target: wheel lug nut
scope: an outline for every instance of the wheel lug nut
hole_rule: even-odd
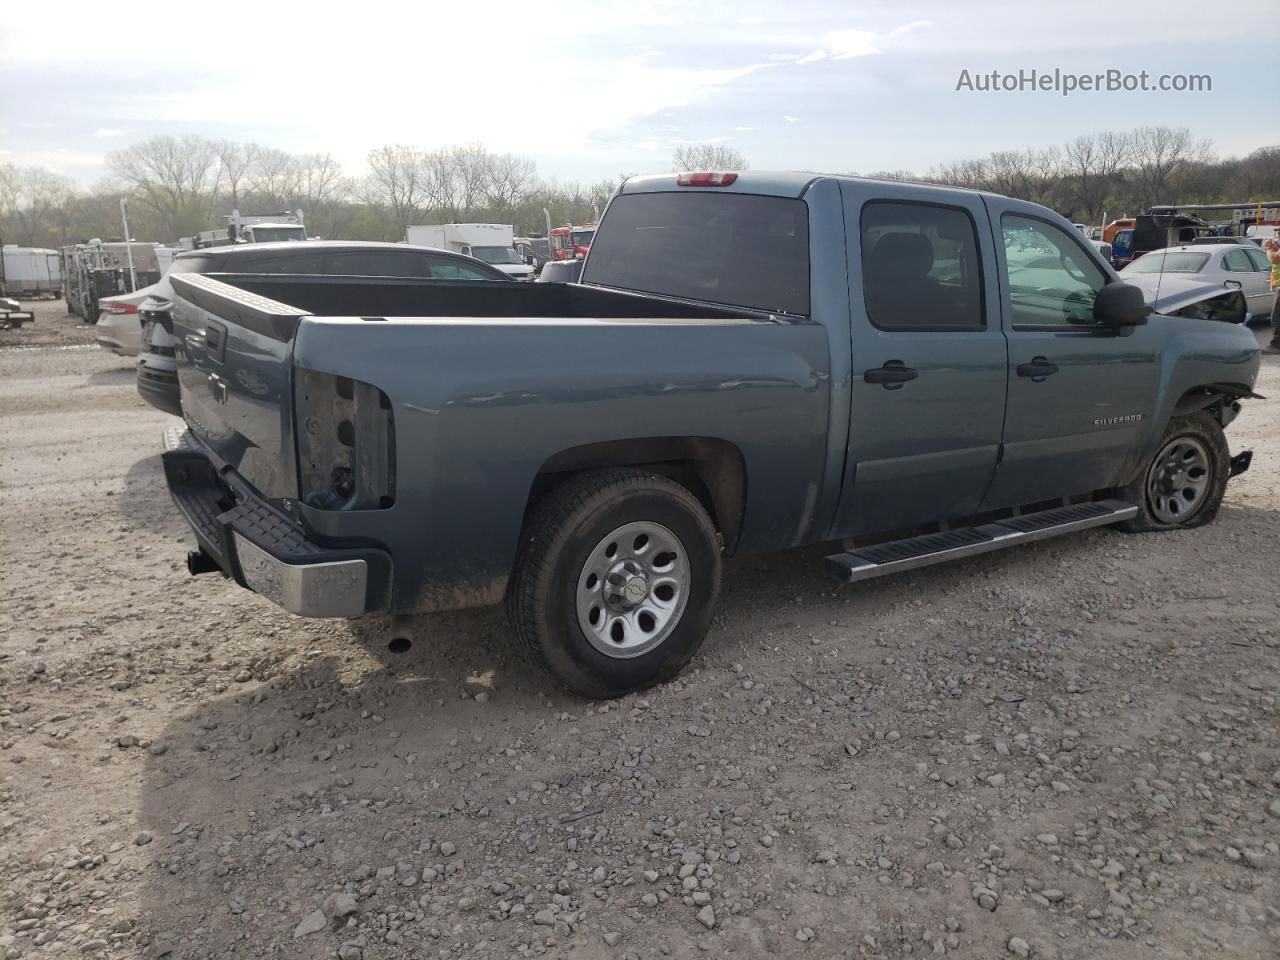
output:
[[[610,573],[607,578],[608,582],[616,586],[622,584],[623,578],[620,574],[615,572],[616,573]]]

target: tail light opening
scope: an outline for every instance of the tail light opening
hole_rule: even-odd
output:
[[[395,505],[395,439],[391,404],[384,392],[367,383],[330,374],[298,368],[295,383],[300,500],[310,506],[328,510],[385,509]]]

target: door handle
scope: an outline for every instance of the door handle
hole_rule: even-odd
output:
[[[869,369],[864,372],[864,382],[872,384],[881,384],[887,389],[900,389],[902,385],[909,381],[916,379],[919,375],[918,371],[908,367],[900,360],[890,360],[880,367]]]
[[[1016,367],[1017,376],[1030,378],[1035,382],[1040,382],[1058,371],[1059,367],[1042,356],[1037,356],[1030,362],[1021,364]]]

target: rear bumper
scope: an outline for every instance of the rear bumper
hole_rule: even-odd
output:
[[[137,362],[137,390],[141,397],[152,406],[175,416],[181,416],[180,390],[176,372],[157,368],[148,364],[144,357]]]
[[[176,427],[165,431],[163,465],[170,496],[192,529],[200,550],[188,563],[193,572],[218,568],[223,574],[296,615],[317,618],[351,618],[386,609],[391,575],[391,559],[385,551],[374,547],[329,547],[311,541],[296,521],[257,496],[226,467],[215,462],[214,456],[187,431]]]

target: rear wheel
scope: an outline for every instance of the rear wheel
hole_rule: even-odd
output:
[[[666,477],[635,469],[597,471],[567,481],[538,506],[527,526],[508,593],[507,608],[512,626],[537,664],[574,693],[593,698],[616,697],[675,676],[694,655],[706,635],[719,589],[721,569],[718,536],[703,506],[687,489]]]
[[[1189,416],[1172,418],[1154,456],[1148,461],[1122,493],[1124,499],[1139,506],[1139,515],[1119,525],[1122,530],[1137,532],[1199,527],[1212,521],[1220,508],[1230,474],[1230,454],[1222,425],[1208,412],[1200,412]]]

